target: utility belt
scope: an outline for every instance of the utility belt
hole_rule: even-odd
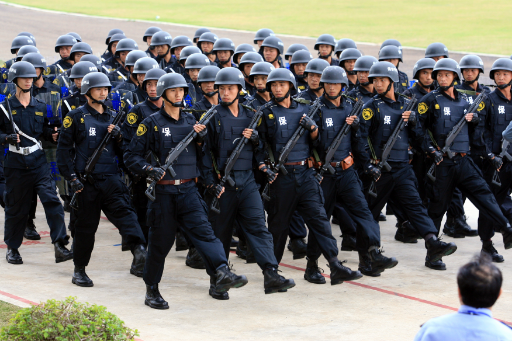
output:
[[[23,155],[28,155],[37,151],[43,149],[39,142],[38,141],[35,145],[28,147],[21,147],[19,148],[21,149],[17,150],[16,146],[9,144],[9,151],[12,152]]]
[[[87,182],[93,185],[98,181],[104,180],[114,175],[115,174],[91,174],[79,173],[79,177],[82,181],[83,182]]]
[[[161,180],[156,183],[159,185],[173,185],[178,186],[185,183],[192,181],[195,181],[197,184],[197,178],[192,178],[194,179],[186,179],[168,180]]]
[[[354,163],[353,156],[350,152],[350,155],[348,156],[343,160],[342,161],[330,162],[331,167],[336,168],[341,168],[344,170],[348,169],[353,166]],[[319,163],[320,166],[322,166],[322,163]]]
[[[467,154],[468,153],[455,153],[454,157],[457,156],[465,157]],[[447,153],[445,153],[444,152],[443,157],[448,157]]]

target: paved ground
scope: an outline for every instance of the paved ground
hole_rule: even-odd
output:
[[[359,281],[336,286],[311,284],[303,280],[304,260],[292,260],[291,253],[286,251],[281,268],[284,276],[296,279],[297,286],[287,293],[264,296],[262,271],[255,265],[249,265],[235,256],[231,257],[236,272],[248,275],[250,283],[246,287],[230,291],[230,301],[215,301],[208,296],[209,280],[204,271],[191,269],[184,265],[186,253],[172,250],[167,259],[166,270],[160,287],[171,308],[166,311],[156,311],[143,306],[144,282],[128,273],[132,255],[120,252],[120,236],[107,220],[102,220],[92,261],[87,272],[96,284],[94,288],[80,288],[71,284],[72,262],[55,264],[47,226],[41,205],[38,206],[36,224],[43,237],[39,242],[26,241],[20,250],[26,264],[13,267],[0,259],[0,299],[24,306],[53,298],[62,299],[68,296],[77,296],[79,300],[105,305],[111,311],[119,315],[130,327],[140,329],[142,340],[219,340],[242,339],[248,340],[271,339],[289,340],[332,339],[342,336],[344,340],[376,339],[387,340],[411,340],[421,324],[433,317],[451,312],[459,306],[455,279],[458,268],[470,259],[481,248],[477,237],[457,240],[459,248],[455,255],[446,258],[448,271],[438,272],[423,267],[425,251],[422,241],[415,245],[406,245],[393,241],[395,218],[381,224],[382,241],[387,255],[396,256],[400,262],[396,268],[386,272],[379,278],[365,277]],[[3,33],[0,37],[0,59],[7,59],[11,41],[19,31],[26,30],[35,34],[39,48],[49,61],[54,57],[53,44],[58,36],[72,30],[80,33],[85,41],[91,44],[96,55],[104,50],[104,38],[109,29],[116,27],[123,29],[128,36],[140,39],[145,29],[152,24],[41,12],[0,5]],[[494,310],[495,317],[512,322],[512,252],[504,252],[501,236],[497,235],[494,240],[498,249],[508,261],[499,265],[505,277],[502,297]],[[404,49],[405,62],[402,68],[410,75],[415,61],[423,56],[423,51],[415,49]],[[252,41],[253,33],[214,30],[219,36],[232,38],[236,44]],[[191,37],[196,28],[160,23],[160,27],[167,30],[174,36],[184,34]],[[311,38],[282,37],[286,47],[293,43],[314,44]],[[347,259],[350,267],[357,268],[357,253],[341,252],[340,259]],[[466,206],[470,224],[476,228],[477,211],[469,202]],[[358,44],[365,54],[377,55],[378,47],[370,44]],[[495,58],[483,57],[487,71]],[[339,227],[333,225],[334,234],[339,236]],[[6,245],[0,242],[1,253],[5,251]],[[461,54],[451,54],[459,61]]]
[[[9,54],[11,41],[20,31],[29,31],[36,37],[37,46],[49,63],[58,60],[58,55],[54,51],[54,45],[58,37],[71,31],[79,33],[84,41],[91,45],[95,54],[100,55],[106,49],[105,40],[108,31],[113,28],[119,28],[123,30],[127,37],[134,39],[139,43],[140,48],[145,50],[147,45],[141,40],[145,30],[150,26],[157,26],[169,32],[174,37],[181,35],[192,37],[197,27],[163,23],[153,23],[134,21],[98,18],[32,10],[0,4],[0,11],[2,15],[2,33],[0,37],[0,59],[6,60],[13,57]],[[404,62],[400,67],[412,80],[412,69],[416,61],[424,57],[424,50],[413,48],[404,48]],[[219,29],[211,29],[220,37],[226,37],[232,39],[237,46],[242,43],[253,43],[254,33]],[[277,34],[283,40],[285,49],[293,43],[301,43],[311,48],[313,55],[316,56],[316,51],[312,50],[316,39],[301,37],[284,36]],[[358,48],[366,55],[378,56],[379,45],[358,43]],[[486,70],[490,70],[493,62],[497,57],[491,56],[482,56]],[[462,58],[463,54],[451,52],[450,56],[458,61]],[[485,76],[480,78],[483,84],[491,84],[489,77]]]
[[[139,329],[142,340],[229,340],[233,339],[256,340],[292,340],[333,339],[343,335],[344,340],[378,339],[383,340],[412,340],[420,325],[432,317],[449,313],[459,306],[456,284],[456,274],[459,267],[469,260],[480,248],[478,237],[455,240],[445,236],[446,241],[455,241],[459,248],[455,254],[445,258],[449,270],[440,272],[428,269],[423,265],[425,250],[422,241],[417,244],[402,244],[393,240],[395,219],[391,216],[381,225],[382,241],[387,256],[396,256],[399,260],[397,267],[387,271],[379,278],[364,277],[358,281],[335,286],[327,285],[312,285],[302,278],[306,260],[292,260],[291,252],[286,251],[281,267],[284,276],[295,279],[297,286],[287,293],[268,295],[263,294],[263,279],[260,269],[254,264],[247,264],[235,255],[230,258],[237,273],[248,275],[249,284],[243,288],[230,290],[230,301],[216,301],[208,295],[209,279],[204,271],[189,268],[184,265],[186,251],[176,252],[173,248],[167,258],[165,272],[160,286],[162,294],[170,303],[170,310],[156,311],[143,305],[145,287],[142,280],[129,274],[131,254],[120,250],[120,235],[107,220],[102,219],[96,238],[96,245],[88,273],[95,283],[94,288],[80,288],[71,284],[72,262],[55,264],[49,234],[42,207],[38,205],[36,224],[43,237],[39,242],[26,241],[20,249],[25,264],[16,266],[0,260],[0,299],[25,306],[31,302],[40,302],[51,298],[62,299],[68,296],[77,296],[79,300],[104,305],[111,311],[119,315],[130,327]],[[504,252],[500,234],[494,238],[498,250],[504,254],[506,262],[499,265],[505,277],[502,296],[494,310],[495,317],[512,323],[512,251]],[[347,259],[349,268],[357,268],[358,261],[356,252],[340,252],[339,259]],[[476,226],[477,210],[470,204],[466,204],[470,225]],[[329,273],[325,259],[321,258],[320,265]],[[334,236],[340,235],[338,226],[333,225]],[[0,253],[5,252],[6,245],[0,242]]]

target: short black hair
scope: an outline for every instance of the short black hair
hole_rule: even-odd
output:
[[[477,308],[488,308],[494,305],[499,296],[503,280],[501,270],[493,264],[489,255],[482,253],[471,261],[460,268],[457,277],[457,281],[463,303],[465,305]]]

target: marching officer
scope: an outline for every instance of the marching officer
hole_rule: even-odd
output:
[[[268,205],[268,221],[269,231],[273,234],[274,250],[278,263],[281,261],[285,247],[292,215],[296,210],[300,213],[310,229],[310,234],[314,234],[322,254],[329,261],[331,285],[343,283],[343,281],[360,279],[363,275],[358,271],[353,271],[339,262],[336,240],[332,235],[330,225],[323,204],[322,192],[319,184],[315,177],[315,170],[308,167],[307,160],[311,154],[310,144],[318,143],[319,132],[314,120],[306,115],[309,111],[309,106],[297,102],[291,98],[290,94],[292,89],[296,87],[295,78],[288,69],[275,69],[269,75],[267,81],[267,91],[272,93],[275,103],[264,114],[264,118],[258,128],[260,139],[269,145],[275,158],[277,158],[281,149],[288,141],[297,128],[302,127],[307,130],[295,145],[284,165],[287,170],[288,175],[268,173],[273,171],[262,161],[257,167],[262,171],[266,172],[270,183],[270,201]]]
[[[436,62],[444,58],[449,58],[449,53],[447,48],[444,44],[437,42],[436,43],[432,43],[426,48],[425,53],[425,58],[431,58],[435,60]]]
[[[271,36],[275,36],[274,32],[270,29],[266,28],[262,28],[257,31],[254,38],[254,44],[258,45],[258,48],[260,48],[263,42],[267,37]]]
[[[350,91],[354,89],[358,84],[357,73],[354,69],[357,59],[361,57],[362,53],[358,50],[354,48],[347,48],[341,53],[339,61],[339,66],[343,68],[346,71],[349,82],[349,84],[346,91]]]
[[[62,116],[64,120],[68,113],[85,104],[87,100],[85,96],[81,94],[81,82],[83,77],[87,74],[91,72],[99,72],[99,71],[96,65],[90,62],[86,61],[81,61],[73,66],[70,74],[69,78],[73,83],[69,91],[69,96],[62,98]]]
[[[432,72],[436,62],[431,58],[422,58],[416,62],[413,68],[413,77],[416,81],[413,86],[406,90],[403,94],[408,97],[414,96],[419,99],[435,89],[434,81],[432,78]]]
[[[194,53],[186,59],[184,67],[185,69],[185,73],[190,80],[189,84],[189,88],[192,106],[203,98],[203,94],[200,86],[198,82],[198,78],[200,71],[203,67],[209,66],[209,61],[207,57],[201,53]]]
[[[290,61],[290,59],[293,55],[296,52],[302,50],[309,51],[309,50],[305,45],[295,43],[297,44],[293,44],[288,47],[284,55],[286,61]],[[289,64],[285,66],[288,67],[286,68],[290,69]]]
[[[394,65],[388,62],[377,62],[370,69],[369,79],[373,84],[378,95],[364,105],[361,123],[361,142],[367,145],[361,153],[361,164],[366,175],[363,179],[365,190],[369,188],[371,183],[375,183],[375,189],[376,197],[367,194],[368,205],[376,221],[387,200],[392,197],[396,204],[401,206],[414,227],[418,230],[424,239],[427,250],[426,265],[439,261],[443,256],[447,256],[455,252],[457,248],[455,244],[443,242],[437,238],[438,230],[428,215],[416,189],[416,179],[409,163],[409,139],[421,138],[423,132],[416,126],[416,114],[403,110],[410,101],[394,91],[394,83],[399,80],[398,71]],[[381,160],[384,146],[397,125],[403,120],[407,122],[406,127],[400,132],[399,137],[391,150],[388,162],[391,167],[389,171],[382,170],[378,165]]]
[[[215,221],[214,228],[215,234],[223,244],[226,258],[229,258],[232,231],[235,220],[239,223],[241,228],[258,264],[264,273],[264,286],[266,294],[285,291],[295,286],[293,279],[286,279],[278,274],[278,264],[273,251],[272,235],[266,227],[262,200],[253,174],[253,161],[264,163],[264,151],[260,143],[257,131],[247,128],[253,119],[254,112],[239,105],[239,94],[245,83],[240,71],[233,68],[221,69],[216,77],[215,86],[218,90],[221,101],[217,108],[218,113],[208,124],[207,150],[205,160],[205,165],[208,169],[205,182],[207,186],[215,188],[215,192],[220,194],[219,205],[220,213]],[[241,139],[248,139],[230,174],[224,174],[224,169],[227,161],[235,147]],[[216,181],[217,175],[213,166],[214,161],[223,176],[230,176],[234,181],[234,186],[227,184],[223,187]],[[269,178],[274,176],[270,173],[266,173]]]
[[[303,73],[304,77],[308,85],[306,90],[300,92],[296,97],[301,98],[311,101],[310,102],[314,101],[323,94],[323,87],[320,86],[320,80],[324,69],[329,66],[328,62],[322,59],[313,59],[308,62],[305,69]]]
[[[203,96],[201,100],[195,103],[192,109],[206,111],[214,105],[218,105],[219,103],[218,91],[215,88],[215,79],[217,74],[220,70],[217,66],[209,65],[204,67],[199,71],[198,75],[197,82],[202,92]],[[196,120],[199,120],[200,114],[196,116]]]
[[[6,183],[5,190],[5,218],[4,241],[7,246],[6,260],[9,264],[23,264],[22,258],[18,250],[22,243],[33,196],[34,188],[44,208],[48,224],[50,228],[50,235],[55,251],[55,258],[57,263],[66,261],[73,258],[73,253],[64,247],[68,242],[64,218],[64,211],[55,189],[55,183],[50,173],[40,139],[41,137],[48,141],[56,142],[59,134],[55,129],[49,126],[46,115],[46,104],[34,98],[31,94],[34,79],[38,77],[34,66],[27,61],[19,61],[10,67],[8,80],[16,85],[16,94],[0,104],[0,142],[9,145],[9,150],[6,155],[4,163],[4,171]]]
[[[302,92],[307,89],[307,82],[305,79],[305,70],[308,64],[313,58],[311,54],[308,50],[300,50],[291,55],[290,65],[289,69],[295,75],[298,90]]]
[[[339,59],[341,54],[345,49],[352,48],[357,49],[357,46],[354,40],[348,38],[344,38],[337,41],[334,52],[337,58]]]
[[[394,86],[396,91],[402,94],[409,86],[409,81],[407,75],[403,72],[399,70],[399,66],[400,62],[403,62],[403,56],[401,48],[393,45],[388,45],[381,48],[379,52],[379,61],[387,61],[394,65],[399,72],[399,80]]]
[[[439,88],[424,96],[418,105],[419,120],[425,135],[427,128],[432,134],[432,138],[424,138],[423,150],[431,155],[437,165],[435,171],[435,181],[429,180],[427,191],[430,200],[428,212],[439,232],[441,221],[449,206],[452,199],[452,194],[456,187],[483,213],[491,217],[496,226],[500,227],[506,249],[512,248],[512,229],[508,221],[503,215],[494,196],[471,158],[466,156],[469,151],[471,145],[477,146],[475,142],[481,134],[478,130],[478,113],[472,113],[466,112],[470,105],[466,95],[455,90],[454,83],[461,80],[460,68],[457,62],[452,59],[446,58],[437,61],[431,76],[439,83]],[[453,128],[463,117],[468,122],[463,127],[450,148],[456,155],[452,159],[438,149],[445,147],[446,136],[451,132]],[[483,226],[479,224],[478,233],[482,241],[489,241],[495,233],[492,225]],[[485,102],[481,102],[476,112],[481,112],[485,106]]]
[[[201,35],[197,41],[197,46],[202,52],[204,54],[209,58],[211,66],[212,65],[213,65],[217,66],[216,62],[215,64],[216,56],[214,52],[213,53],[213,48],[215,43],[218,39],[217,35],[211,32],[206,32],[202,34]]]
[[[490,78],[494,80],[497,86],[495,90],[489,94],[484,109],[481,113],[485,113],[484,123],[485,129],[483,136],[485,140],[484,151],[478,154],[482,155],[482,166],[481,168],[483,175],[508,221],[512,221],[512,216],[503,207],[505,200],[510,199],[510,189],[512,185],[512,162],[505,157],[499,156],[503,153],[511,153],[510,149],[507,145],[504,151],[502,147],[502,139],[503,133],[512,119],[512,96],[511,92],[512,76],[512,61],[508,58],[499,58],[494,62],[490,72]],[[494,247],[491,240],[482,239],[483,244],[482,251],[489,254],[494,262],[503,262],[504,258],[497,251]],[[493,219],[482,211],[479,217],[478,223],[480,231],[480,226],[490,226],[494,225]],[[472,155],[476,150],[472,149],[471,151]],[[493,178],[498,177],[498,180]]]
[[[64,72],[70,69],[74,63],[74,61],[70,60],[70,55],[72,46],[77,43],[76,39],[70,35],[61,35],[57,40],[55,46],[55,52],[58,53],[61,59],[56,62],[52,64],[59,68],[60,72]]]
[[[251,72],[249,76],[249,80],[254,84],[256,91],[254,95],[248,97],[244,105],[250,106],[257,110],[258,108],[271,100],[271,96],[267,89],[266,84],[268,76],[271,71],[275,69],[273,65],[267,62],[258,62],[252,67]]]
[[[225,38],[221,38],[216,40],[213,46],[212,52],[216,57],[215,61],[220,69],[227,67],[237,67],[232,61],[232,57],[235,51],[235,45],[231,39]]]
[[[79,62],[83,56],[93,53],[92,49],[90,45],[84,42],[76,42],[71,49],[69,57],[70,60],[73,61],[73,65]],[[68,73],[69,75],[69,71],[68,69]]]
[[[152,38],[150,46],[154,47],[158,55],[156,59],[161,69],[165,69],[166,67],[170,66],[174,63],[175,59],[170,51],[172,42],[172,36],[168,33],[164,31],[159,31],[154,34]]]
[[[148,204],[148,223],[151,227],[149,233],[148,255],[144,271],[144,280],[147,286],[145,304],[155,309],[169,309],[168,303],[162,298],[157,286],[161,280],[166,256],[173,245],[178,224],[181,226],[204,260],[207,272],[210,276],[210,294],[213,298],[225,300],[229,298],[227,291],[247,284],[247,278],[231,272],[220,240],[216,238],[207,217],[206,205],[199,194],[194,179],[199,176],[198,162],[201,158],[201,149],[206,132],[205,125],[199,125],[193,116],[181,110],[188,86],[183,76],[176,74],[167,74],[160,78],[157,85],[157,95],[163,99],[163,106],[158,112],[145,119],[139,126],[136,134],[125,153],[124,162],[132,172],[147,176],[157,182],[155,193],[155,200]],[[154,167],[145,160],[146,152],[151,151],[160,160],[166,160],[168,153],[193,130],[197,134],[195,139],[182,153],[173,167],[176,173],[175,177],[161,168]]]
[[[246,43],[237,46],[234,53],[233,58],[234,63],[238,65],[238,67],[240,63],[240,59],[247,53],[252,52],[257,53],[256,49],[251,45]]]
[[[489,87],[483,86],[478,82],[480,75],[484,73],[484,65],[482,60],[479,56],[475,55],[466,55],[461,59],[459,64],[463,80],[460,84],[454,87],[460,91],[462,90],[467,92],[465,93],[473,99],[477,97],[476,91],[478,94],[484,91],[490,92]]]
[[[193,38],[193,42],[196,43],[197,43],[202,34],[208,32],[212,32],[207,28],[200,28],[196,30]]]
[[[334,52],[336,45],[336,40],[332,35],[328,34],[323,34],[318,37],[313,48],[318,51],[318,57],[325,60],[332,66],[339,66],[339,61],[331,56]]]
[[[124,32],[120,29],[114,28],[116,29],[112,29],[108,32],[107,37],[105,41],[105,43],[107,46],[107,50],[103,53],[101,57],[103,63],[109,59],[113,56],[113,52],[111,50],[111,44],[110,46],[111,38],[116,34],[122,34],[124,37]]]
[[[167,67],[173,68],[174,72],[182,74],[184,73],[183,67],[180,62],[181,62],[181,53],[183,49],[189,46],[193,46],[193,42],[189,37],[185,36],[176,36],[172,41],[170,50],[170,54],[173,55],[174,62]],[[170,71],[165,70],[169,73]]]
[[[110,81],[116,81],[120,82],[127,81],[130,77],[130,72],[126,64],[127,57],[130,52],[138,50],[138,46],[136,42],[132,39],[124,38],[117,43],[114,54],[113,58],[118,62],[119,66],[112,71],[108,76]],[[142,57],[146,56],[144,52],[141,56]],[[135,65],[133,63],[131,66]]]
[[[16,60],[16,58],[20,48],[27,45],[36,47],[35,39],[32,36],[22,35],[21,34],[14,38],[11,44],[11,49],[10,47],[11,54],[15,55],[15,57],[9,60],[2,64],[0,68],[0,72],[2,75],[1,83],[8,83],[8,70]]]
[[[146,72],[150,69],[158,67],[158,63],[152,58],[146,56],[145,52],[138,50],[134,50],[129,52],[126,57],[123,69],[127,71],[126,76],[127,80],[119,79],[123,82],[117,86],[115,90],[127,90],[132,92],[133,104],[137,104],[145,99],[147,94],[141,87]],[[139,63],[137,68],[135,68],[140,59],[143,61]],[[111,75],[115,77],[115,73]]]
[[[260,46],[259,52],[263,57],[265,61],[270,63],[276,68],[280,68],[284,67],[282,64],[280,56],[284,53],[284,45],[281,39],[272,35],[265,38],[265,39]]]
[[[252,68],[255,64],[259,62],[263,62],[261,55],[256,52],[248,52],[243,55],[239,63],[238,68],[243,74],[245,83],[245,87],[241,90],[240,94],[241,98],[240,99],[242,102],[245,101],[246,97],[254,95],[256,91],[254,84],[250,81],[249,76]]]
[[[59,138],[57,153],[57,162],[61,173],[69,183],[76,196],[77,205],[75,226],[74,249],[74,262],[75,266],[72,281],[75,285],[85,287],[92,287],[93,283],[84,270],[89,263],[94,246],[96,233],[102,211],[113,225],[119,229],[120,233],[127,241],[130,246],[133,257],[130,273],[141,278],[146,255],[144,236],[138,223],[135,211],[130,204],[128,191],[120,176],[120,172],[116,159],[116,153],[119,149],[122,139],[119,127],[112,124],[114,114],[104,105],[111,87],[107,76],[99,72],[91,72],[83,77],[81,87],[81,94],[87,98],[86,104],[70,112],[63,121],[63,129]],[[85,170],[90,158],[107,134],[111,135],[91,172],[85,174]]]
[[[117,47],[120,41],[128,38],[124,34],[120,33],[115,33],[109,40],[108,46],[108,50],[110,53],[110,57],[103,62],[103,66],[109,71],[107,72],[112,72],[116,70],[123,65],[125,58],[128,52],[116,55]],[[120,58],[122,54],[123,59]]]
[[[373,84],[369,79],[369,72],[371,68],[374,64],[378,62],[376,58],[372,56],[362,56],[356,60],[353,71],[357,74],[357,84],[352,90],[348,91],[347,96],[354,98],[361,98],[365,104],[366,103],[373,98],[376,94]]]
[[[146,30],[143,36],[143,41],[147,44],[148,48],[145,52],[147,56],[147,57],[156,58],[158,55],[155,50],[155,47],[151,45],[152,36],[157,32],[162,31],[159,27],[155,27],[153,26],[146,29]]]
[[[329,221],[334,209],[335,203],[339,203],[356,223],[357,229],[356,247],[359,254],[359,271],[365,275],[372,276],[378,276],[386,269],[392,268],[398,264],[397,259],[383,256],[380,248],[380,227],[373,217],[368,207],[357,172],[354,166],[354,158],[359,158],[361,145],[358,136],[359,120],[358,116],[350,116],[353,106],[352,102],[342,95],[342,88],[348,85],[348,80],[345,72],[340,66],[330,66],[323,70],[320,84],[324,89],[324,93],[320,98],[322,105],[320,111],[315,120],[319,130],[319,145],[317,149],[322,162],[326,161],[325,154],[340,130],[346,124],[351,126],[347,134],[336,151],[333,159],[328,161],[335,171],[335,175],[325,171],[321,184],[324,200],[324,207]],[[321,254],[315,235],[311,233],[307,247],[317,251],[314,258],[308,258],[308,264],[304,278],[313,283],[325,283],[325,279],[318,270],[317,260]]]

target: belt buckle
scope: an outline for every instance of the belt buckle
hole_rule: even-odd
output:
[[[335,167],[338,168],[341,166],[341,161],[334,163],[336,164]]]
[[[174,183],[175,187],[177,185],[179,185],[181,184],[181,180],[179,179],[177,180],[175,180]]]
[[[22,148],[23,152],[23,155],[29,155],[29,148]]]
[[[306,161],[301,161],[300,164],[301,166],[306,164]]]

